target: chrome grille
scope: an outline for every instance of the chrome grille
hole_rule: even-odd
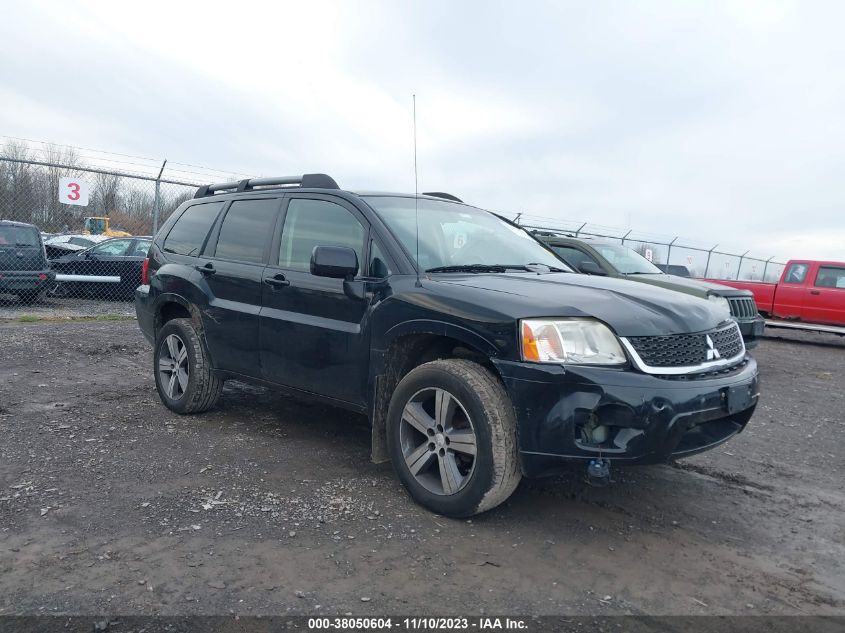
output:
[[[748,297],[736,297],[734,298],[728,297],[731,316],[738,319],[746,319],[756,317],[758,311],[754,298]]]
[[[671,368],[694,367],[717,360],[707,341],[708,336],[713,343],[713,349],[718,350],[719,355],[718,360],[731,359],[741,354],[744,348],[741,334],[736,323],[732,324],[703,333],[656,336],[632,337],[626,339],[645,365],[656,368]]]

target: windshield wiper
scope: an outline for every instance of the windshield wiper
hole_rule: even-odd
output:
[[[478,264],[452,265],[436,267],[428,269],[424,272],[470,272],[477,273],[492,272],[501,273],[510,270],[519,270],[529,272],[544,272],[547,270],[550,272],[567,272],[562,269],[539,263],[530,263],[528,264]],[[535,267],[542,267],[541,271]]]
[[[476,273],[491,272],[505,272],[506,268],[505,266],[498,265],[476,264],[469,264],[465,265],[452,265],[435,267],[426,269],[426,273],[435,272],[472,272]]]
[[[556,267],[550,266],[546,264],[538,263],[530,263],[526,266],[541,266],[546,269],[550,272],[572,272],[567,270]]]

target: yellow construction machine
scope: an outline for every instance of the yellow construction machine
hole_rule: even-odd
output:
[[[85,217],[83,234],[98,235],[103,235],[109,237],[128,237],[132,235],[125,231],[111,229],[109,223],[109,217]]]

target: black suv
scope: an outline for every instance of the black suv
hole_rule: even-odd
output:
[[[139,325],[154,347],[154,375],[163,404],[179,413],[201,412],[215,405],[226,378],[254,382],[310,396],[368,415],[372,425],[372,459],[392,461],[401,481],[417,501],[442,515],[467,516],[492,508],[507,499],[522,476],[552,474],[568,461],[582,462],[600,482],[611,462],[655,463],[700,452],[727,440],[745,427],[758,403],[758,371],[729,312],[708,301],[642,284],[576,274],[524,229],[445,193],[413,195],[344,192],[324,173],[299,177],[254,179],[206,186],[174,212],[154,238],[135,301]]]
[[[34,225],[17,222],[0,220],[0,294],[14,294],[22,303],[30,303],[39,299],[54,285],[55,275],[50,269],[41,235]]]

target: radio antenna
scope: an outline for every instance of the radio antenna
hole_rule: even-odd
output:
[[[418,179],[417,156],[417,137],[416,114],[416,95],[412,94],[413,106],[413,128],[414,150],[414,166],[415,194],[414,198],[415,202],[415,221],[416,243],[416,267],[417,275],[415,287],[421,287],[420,274],[419,236],[418,198]]]

